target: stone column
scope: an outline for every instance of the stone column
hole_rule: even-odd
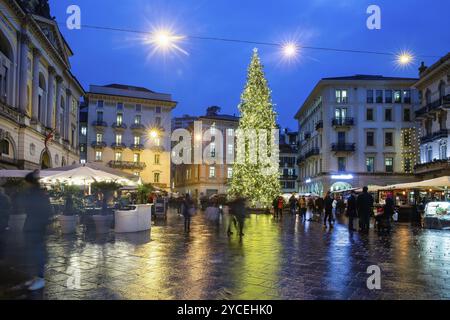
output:
[[[30,39],[28,35],[23,32],[20,37],[21,43],[20,69],[19,92],[19,110],[24,114],[26,114],[29,101],[28,100],[27,84],[28,82],[28,58]]]
[[[32,90],[32,120],[37,123],[39,118],[38,110],[39,88],[39,70],[41,53],[39,49],[35,48],[33,50],[33,69]]]
[[[66,113],[64,118],[65,124],[65,139],[69,141],[70,123],[71,103],[72,99],[72,92],[70,89],[66,89],[66,104],[65,113]]]
[[[48,72],[48,93],[46,111],[46,118],[45,123],[47,128],[53,128],[54,103],[54,98],[55,90],[54,85],[55,77],[55,73],[56,71],[54,67],[50,66],[49,65]]]
[[[60,75],[56,76],[56,103],[55,112],[56,116],[55,117],[55,123],[56,135],[60,135],[61,134],[60,129],[61,124],[60,123],[60,117],[61,111],[60,107],[62,92],[62,85],[63,79]]]

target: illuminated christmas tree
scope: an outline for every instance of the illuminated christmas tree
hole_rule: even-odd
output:
[[[241,146],[245,152],[241,152],[241,158],[238,151],[238,158],[233,168],[233,175],[228,193],[230,198],[238,196],[247,198],[252,207],[261,208],[270,208],[274,198],[280,194],[279,169],[279,159],[278,132],[276,124],[276,114],[273,109],[271,94],[257,50],[255,49],[248,71],[247,83],[241,97],[241,101],[239,108],[241,116],[238,131],[243,132],[247,130],[256,130],[253,134],[245,137],[245,143],[238,138],[238,150]],[[264,149],[258,148],[261,139],[266,139],[267,151],[266,149],[267,157],[271,157],[272,161],[270,163],[263,161],[260,153],[265,152]],[[272,130],[277,130],[276,139],[272,134]],[[267,130],[266,136],[261,130]]]

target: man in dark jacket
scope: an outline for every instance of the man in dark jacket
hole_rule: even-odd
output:
[[[347,201],[347,214],[349,221],[349,225],[348,225],[350,233],[351,232],[355,231],[354,226],[353,228],[354,222],[354,218],[358,217],[357,216],[356,199],[355,195],[355,191],[352,191]]]
[[[395,212],[395,204],[391,194],[386,198],[386,202],[384,207],[384,211],[383,218],[385,221],[385,226],[388,232],[390,232],[391,228],[391,221],[393,216]]]
[[[328,192],[324,200],[325,214],[324,222],[324,226],[327,227],[327,220],[328,218],[330,228],[333,228],[332,222],[333,212],[333,202],[334,200],[332,196],[331,197],[331,192]]]
[[[363,189],[363,193],[358,196],[357,201],[357,211],[360,221],[361,230],[360,231],[364,233],[368,233],[370,228],[370,217],[373,210],[374,200],[372,196],[368,193],[368,187],[364,187]]]

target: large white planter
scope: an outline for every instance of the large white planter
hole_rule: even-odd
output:
[[[111,225],[113,217],[112,215],[94,215],[93,218],[94,221],[96,226],[96,233],[98,234],[102,234],[109,233],[111,228]]]
[[[130,233],[144,231],[151,229],[151,220],[152,216],[151,212],[152,206],[151,204],[145,204],[143,205],[136,205],[134,210],[130,210],[124,211],[119,210],[115,211],[115,233]]]
[[[67,216],[61,215],[57,217],[60,224],[62,234],[72,234],[76,232],[77,225],[78,221],[78,216]]]
[[[10,215],[9,220],[9,225],[10,231],[17,232],[22,232],[24,228],[25,222],[27,215],[25,214],[20,214],[18,215]]]

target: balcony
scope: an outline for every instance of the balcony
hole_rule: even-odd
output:
[[[318,156],[320,155],[320,149],[316,148],[311,149],[313,150],[308,151],[305,155],[305,159],[307,159],[311,157]]]
[[[101,142],[95,141],[93,142],[92,142],[91,146],[96,149],[102,149],[106,147],[108,145],[104,142]]]
[[[428,173],[435,172],[437,173],[441,171],[446,171],[440,173],[447,176],[450,171],[450,160],[435,160],[435,161],[427,163],[416,165],[414,169],[414,173],[417,174],[424,174]]]
[[[117,131],[123,131],[127,129],[127,126],[123,123],[117,124],[119,123],[113,123],[112,128]]]
[[[20,121],[20,114],[19,110],[15,109],[11,106],[2,101],[2,99],[0,99],[0,115],[9,119],[17,123],[21,122]]]
[[[145,147],[144,146],[143,144],[132,144],[130,147],[131,150],[136,151],[143,151]]]
[[[334,143],[336,144],[332,144],[331,149],[334,152],[355,152],[356,150],[356,144],[352,143],[353,144],[345,143]]]
[[[442,129],[442,130],[436,132],[425,136],[421,137],[421,144],[432,142],[439,139],[446,138],[449,136],[450,132],[450,130],[446,129]]]
[[[144,125],[140,124],[134,124],[132,125],[131,125],[130,129],[133,131],[141,132],[145,131],[146,127]]]
[[[114,149],[117,149],[122,150],[127,148],[125,144],[123,143],[114,143],[110,146]]]
[[[333,118],[332,121],[332,126],[335,127],[350,127],[355,125],[355,123],[354,118]]]
[[[315,127],[316,131],[322,130],[323,128],[323,121],[319,121],[316,125]]]
[[[139,170],[144,170],[146,167],[146,163],[142,162],[119,161],[111,161],[107,164],[112,168],[120,169]]]
[[[280,180],[293,181],[297,181],[298,177],[298,175],[284,175],[284,174],[280,176]]]
[[[450,108],[450,94],[428,104],[424,107],[420,109],[416,112],[416,118],[421,118],[425,117],[430,113],[432,113],[441,109],[442,108]]]
[[[104,121],[93,121],[92,124],[93,127],[100,128],[104,128],[108,126],[106,122]]]

